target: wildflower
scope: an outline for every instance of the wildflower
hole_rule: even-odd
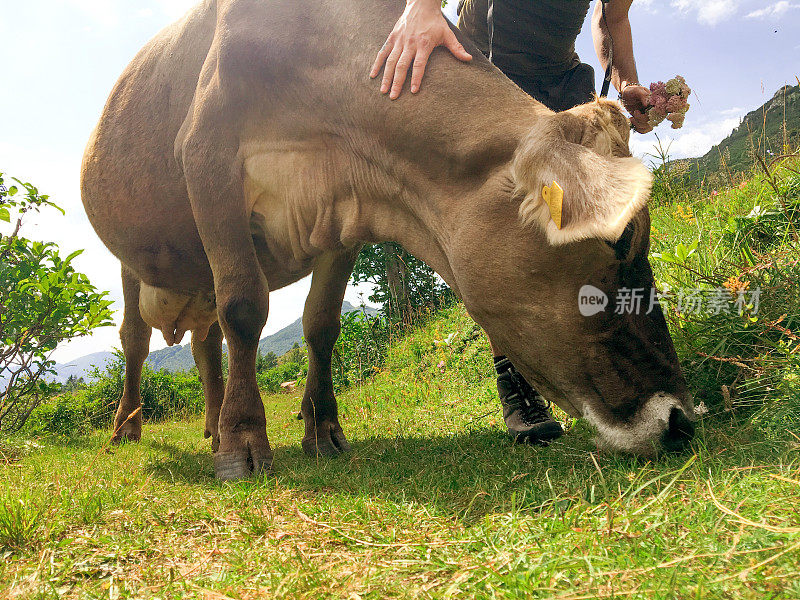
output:
[[[740,190],[744,190],[747,186],[747,181],[744,181],[738,186]]]
[[[722,284],[730,292],[732,296],[736,296],[741,293],[745,292],[748,288],[750,284],[749,282],[743,281],[740,279],[739,275],[728,277],[728,279]]]
[[[678,75],[676,77],[668,81],[664,86],[667,93],[671,95],[679,95],[684,98],[686,98],[691,94],[691,90],[686,83],[685,79],[682,76]]]
[[[668,101],[668,97],[660,95],[651,95],[651,102],[654,108],[660,113],[666,115],[668,112],[667,107]]]
[[[661,123],[667,117],[653,107],[645,111],[645,113],[648,117],[648,122],[650,126],[655,127],[661,124]]]
[[[694,222],[695,218],[693,213],[691,209],[685,208],[680,205],[676,205],[674,215],[677,219],[681,219],[687,222]]]
[[[667,120],[672,121],[672,129],[678,129],[682,127],[685,121],[685,113],[677,113],[673,112],[675,113],[671,113],[667,116]]]
[[[651,94],[656,95],[662,95],[666,94],[666,84],[660,81],[659,82],[655,82],[650,85]]]
[[[649,124],[654,128],[666,119],[670,121],[674,130],[683,126],[685,119],[685,115],[690,106],[686,101],[691,92],[683,77],[677,76],[666,83],[660,81],[650,84],[650,94],[646,103],[651,107],[646,110]]]

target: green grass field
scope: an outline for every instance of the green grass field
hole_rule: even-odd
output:
[[[299,395],[266,396],[269,435],[275,450],[275,476],[229,484],[215,482],[208,442],[202,439],[202,422],[147,424],[142,444],[108,448],[109,430],[79,438],[13,442],[3,447],[0,522],[0,544],[6,548],[0,566],[1,593],[8,598],[84,597],[315,598],[582,598],[605,597],[704,598],[800,598],[800,439],[772,440],[743,419],[727,416],[703,420],[690,452],[653,462],[596,453],[587,424],[576,421],[568,435],[545,449],[512,445],[506,437],[492,387],[489,358],[462,307],[457,305],[392,347],[386,367],[370,383],[341,395],[343,425],[353,444],[353,453],[334,460],[307,458],[298,447],[303,425],[296,418]],[[452,333],[465,342],[435,345]]]

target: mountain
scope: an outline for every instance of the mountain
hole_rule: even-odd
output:
[[[151,352],[147,359],[147,363],[155,370],[166,370],[171,372],[184,371],[191,369],[194,365],[190,344],[168,347]],[[260,340],[259,345],[259,351],[263,354],[274,352],[278,357],[289,351],[296,342],[302,344],[302,317],[291,324],[275,333]],[[114,357],[113,352],[98,352],[78,358],[65,364],[57,364],[55,380],[62,383],[71,375],[86,378],[94,366],[102,369],[106,362]],[[342,306],[342,314],[363,310],[361,307],[355,307],[345,300]],[[362,307],[366,314],[373,315],[377,313],[376,309],[369,307]]]
[[[86,379],[89,373],[96,367],[101,370],[105,367],[106,363],[114,358],[114,353],[107,351],[103,351],[80,357],[64,364],[59,363],[55,365],[56,373],[55,377],[48,377],[47,380],[54,380],[60,383],[66,382],[69,377],[73,376]]]
[[[767,157],[767,161],[784,153],[784,143],[791,151],[800,147],[800,85],[792,87],[787,85],[778,90],[772,98],[756,110],[749,112],[729,135],[702,157],[692,159],[673,161],[673,165],[682,165],[691,183],[698,183],[705,178],[727,181],[729,176],[749,171],[755,162],[754,153]]]

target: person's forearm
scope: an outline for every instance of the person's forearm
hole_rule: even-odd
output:
[[[594,12],[592,25],[594,44],[598,58],[604,70],[608,67],[609,49],[613,37],[613,63],[611,80],[616,89],[620,91],[627,85],[639,82],[634,55],[631,28],[627,13],[627,8],[623,0],[622,9],[611,6],[620,4],[620,0],[607,4],[606,11],[607,30],[603,20],[600,0],[598,0],[596,8]]]

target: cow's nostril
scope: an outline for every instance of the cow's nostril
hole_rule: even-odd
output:
[[[667,429],[662,438],[663,448],[669,452],[676,452],[682,450],[693,437],[695,430],[694,424],[689,420],[684,411],[677,407],[673,407],[670,413]]]

